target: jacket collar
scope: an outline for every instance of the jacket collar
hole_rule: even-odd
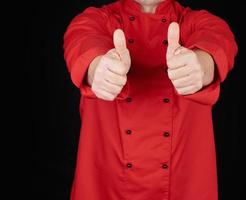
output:
[[[123,5],[126,10],[130,10],[129,9],[135,12],[142,13],[143,13],[141,9],[141,5],[133,0],[120,0],[123,4]],[[158,4],[157,9],[156,7],[155,13],[145,13],[143,14],[155,15],[162,14],[164,10],[166,10],[174,0],[166,0]]]

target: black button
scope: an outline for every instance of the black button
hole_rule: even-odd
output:
[[[163,101],[165,103],[169,103],[171,101],[167,98],[164,98]]]
[[[132,102],[132,98],[131,97],[127,97],[126,100],[126,102]]]
[[[126,167],[127,165],[127,168],[132,168],[132,163],[127,163]]]
[[[126,130],[126,132],[129,136],[132,132],[131,130]]]
[[[168,40],[164,39],[166,40],[163,40],[163,44],[166,45],[168,45]]]
[[[167,20],[165,18],[162,18],[161,20],[164,24]]]
[[[170,135],[170,133],[169,132],[165,132],[163,133],[164,137],[169,137]]]
[[[166,164],[162,164],[162,168],[165,169],[169,168],[168,167],[168,165]]]
[[[130,16],[129,19],[130,21],[134,21],[135,19],[135,17],[134,16]]]
[[[134,40],[132,39],[128,39],[128,42],[132,44],[133,42],[134,44]]]

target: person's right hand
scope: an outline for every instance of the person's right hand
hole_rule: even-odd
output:
[[[88,70],[88,82],[91,86],[92,90],[97,97],[106,100],[113,101],[121,91],[123,87],[127,81],[127,74],[130,68],[131,64],[131,60],[130,56],[129,51],[126,46],[126,41],[124,33],[121,29],[116,29],[113,36],[114,48],[110,50],[104,55],[96,57],[92,62]]]

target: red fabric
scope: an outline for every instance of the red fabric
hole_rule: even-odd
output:
[[[159,4],[154,14],[143,13],[138,4],[131,0],[123,0],[99,8],[89,7],[72,21],[64,37],[65,58],[73,82],[81,91],[81,100],[80,109],[82,124],[78,152],[77,163],[71,196],[71,200],[217,200],[217,183],[215,150],[211,111],[212,105],[218,100],[220,84],[232,68],[237,49],[234,37],[226,23],[221,19],[205,11],[195,11],[183,7],[175,1],[167,0]],[[188,48],[199,48],[211,53],[216,63],[216,76],[214,82],[193,95],[182,96],[177,94],[165,71],[167,67],[165,57],[167,45],[164,41],[167,37],[167,28],[172,21],[178,22],[181,27],[181,43]],[[127,39],[134,39],[133,43],[129,42],[127,46],[131,55],[132,63],[128,78],[127,84],[115,101],[105,101],[97,98],[91,89],[86,83],[86,74],[89,64],[96,56],[104,54],[113,47],[112,36],[116,28],[123,29]],[[134,16],[134,20],[129,19]]]

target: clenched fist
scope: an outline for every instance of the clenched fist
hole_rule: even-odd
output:
[[[192,94],[198,91],[203,87],[209,84],[213,81],[214,75],[214,62],[212,56],[206,52],[198,49],[194,50],[191,50],[181,46],[179,42],[180,36],[180,30],[179,25],[175,22],[170,24],[168,31],[168,45],[166,57],[167,61],[168,71],[168,75],[178,93],[178,94],[185,95]]]
[[[131,60],[129,52],[126,46],[126,41],[124,33],[121,29],[117,29],[114,33],[113,38],[114,48],[110,50],[104,55],[96,57],[92,62],[88,70],[88,82],[91,86],[92,90],[98,98],[111,101],[115,99],[116,97],[121,91],[123,87],[127,81],[127,74],[130,68],[131,64]]]

